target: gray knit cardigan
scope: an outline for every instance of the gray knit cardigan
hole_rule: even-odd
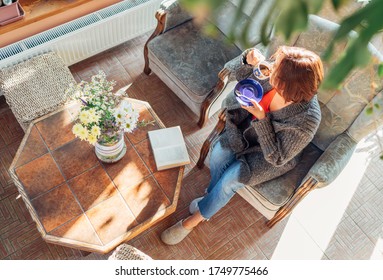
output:
[[[237,159],[241,161],[240,180],[244,184],[253,186],[280,176],[295,167],[299,161],[302,150],[306,147],[313,138],[318,128],[321,118],[321,113],[319,104],[316,95],[309,102],[293,103],[279,110],[267,113],[265,118],[261,120],[252,120],[250,113],[243,109],[235,98],[234,94],[232,91],[223,102],[223,107],[226,108],[226,122],[225,129],[218,139],[223,147],[229,148],[236,153]],[[252,67],[248,65],[243,65],[235,69],[236,75],[236,79],[240,80],[248,77],[256,79],[252,74]],[[267,79],[266,81],[260,81],[265,93],[272,89]]]

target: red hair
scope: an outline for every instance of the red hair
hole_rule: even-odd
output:
[[[319,56],[313,52],[299,47],[295,47],[281,46],[272,57],[275,61],[270,78],[270,83],[286,101],[300,102],[309,101],[316,93],[324,77],[322,61]]]

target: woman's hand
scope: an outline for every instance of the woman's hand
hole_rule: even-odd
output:
[[[244,106],[242,105],[241,107],[257,118],[259,120],[265,118],[266,114],[262,107],[254,100],[251,100],[251,102],[253,106]]]
[[[253,49],[247,54],[246,58],[247,64],[249,64],[253,66],[255,66],[261,61],[265,60],[265,56],[263,56],[261,52],[257,49]]]

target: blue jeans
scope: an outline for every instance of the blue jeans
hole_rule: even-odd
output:
[[[219,141],[212,149],[210,159],[210,170],[211,178],[210,183],[207,189],[207,193],[204,197],[198,204],[199,210],[201,214],[205,219],[209,219],[230,201],[229,200],[233,197],[237,190],[245,186],[244,184],[239,182],[240,167],[240,163],[236,158],[234,153],[230,150],[222,148],[222,147]]]

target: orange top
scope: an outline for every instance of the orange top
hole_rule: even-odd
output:
[[[265,112],[266,113],[270,111],[270,106],[271,102],[273,99],[276,93],[276,91],[277,90],[273,89],[271,90],[265,94],[259,103],[259,104],[263,109]],[[252,119],[256,119],[255,115],[254,117],[253,115]]]

